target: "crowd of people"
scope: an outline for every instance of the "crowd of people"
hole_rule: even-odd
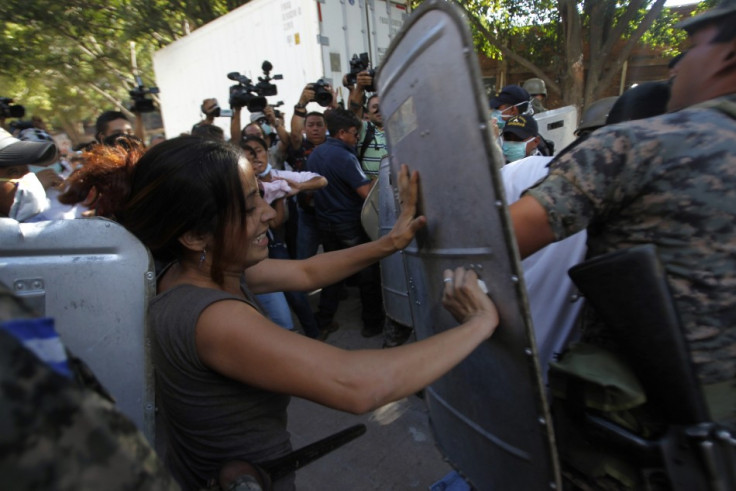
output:
[[[427,221],[417,214],[419,174],[402,164],[398,177],[401,211],[391,232],[372,241],[361,224],[361,212],[387,150],[379,94],[365,91],[374,84],[368,71],[358,73],[345,109],[334,98],[325,112],[309,111],[316,89],[308,83],[294,107],[289,127],[271,105],[250,115],[250,123],[241,127],[241,108],[233,108],[230,143],[213,121],[221,111],[216,99],[203,100],[204,119],[193,126],[191,134],[168,139],[155,135],[145,145],[140,117],[133,123],[122,113],[108,110],[97,119],[95,145],[62,159],[45,129],[33,126],[13,134],[0,128],[0,215],[23,222],[101,216],[119,221],[149,249],[157,262],[157,291],[149,306],[157,396],[167,443],[166,471],[151,453],[145,453],[149,465],[136,471],[164,487],[172,486],[171,475],[184,489],[199,489],[219,480],[222,490],[246,482],[270,489],[294,489],[293,474],[272,483],[256,464],[288,454],[292,449],[285,423],[290,394],[359,414],[419,391],[447,372],[492,335],[500,320],[493,301],[481,290],[476,273],[469,269],[446,270],[441,281],[443,303],[460,325],[424,340],[405,344],[411,327],[388,323],[382,304],[379,260],[405,248]],[[713,420],[729,425],[736,423],[736,253],[736,186],[730,185],[736,173],[736,1],[724,0],[715,9],[683,23],[693,46],[673,64],[671,81],[640,85],[616,97],[590,103],[583,112],[575,143],[558,150],[540,134],[534,114],[546,111],[544,82],[536,78],[505,87],[490,100],[493,135],[507,163],[501,171],[522,263],[543,367],[576,338],[616,352],[610,329],[592,314],[575,327],[579,308],[567,302],[572,285],[559,286],[567,268],[583,260],[642,243],[656,244],[685,331],[692,362]],[[384,350],[344,351],[324,342],[338,327],[334,319],[347,279],[360,290],[362,336],[384,335]],[[583,476],[571,461],[577,485],[594,487],[616,476]],[[318,311],[312,312],[305,293],[321,288]],[[142,438],[131,444],[145,449]]]

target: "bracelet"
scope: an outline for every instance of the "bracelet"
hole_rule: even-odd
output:
[[[300,110],[302,111],[295,110],[294,113],[295,116],[304,117],[306,117],[307,113],[307,111],[305,110]]]
[[[306,109],[306,104],[297,103],[294,107],[296,108],[294,109]]]

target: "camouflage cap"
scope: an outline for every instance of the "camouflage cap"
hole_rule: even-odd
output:
[[[689,32],[691,32],[701,27],[706,23],[720,18],[727,15],[736,13],[736,0],[722,0],[717,6],[703,13],[687,19],[677,24],[676,27],[684,29]]]

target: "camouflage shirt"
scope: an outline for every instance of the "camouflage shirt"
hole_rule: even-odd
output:
[[[2,389],[0,401],[0,468],[4,489],[25,490],[179,490],[178,486],[135,425],[119,412],[110,401],[89,390],[81,389],[73,380],[58,373],[41,361],[8,332],[0,329],[0,385]]]
[[[736,139],[736,93],[688,109],[654,118],[606,127],[596,132],[586,141],[560,157],[552,166],[548,177],[527,192],[543,205],[554,233],[559,240],[587,227],[589,257],[644,243],[654,243],[664,264],[675,301],[685,328],[696,370],[704,383],[711,383],[736,378],[736,153],[733,146]],[[722,110],[712,108],[717,103]]]

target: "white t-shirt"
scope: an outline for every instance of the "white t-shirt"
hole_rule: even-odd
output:
[[[544,380],[546,381],[548,365],[554,354],[560,352],[570,341],[579,338],[579,333],[574,329],[576,320],[582,304],[583,300],[571,301],[577,290],[567,274],[569,268],[583,261],[586,253],[586,231],[581,231],[561,241],[550,244],[522,261],[522,266],[536,338],[540,364]],[[511,163],[500,168],[507,200],[509,204],[518,200],[524,191],[546,176],[548,172],[547,166],[553,157],[539,156],[531,156]]]

